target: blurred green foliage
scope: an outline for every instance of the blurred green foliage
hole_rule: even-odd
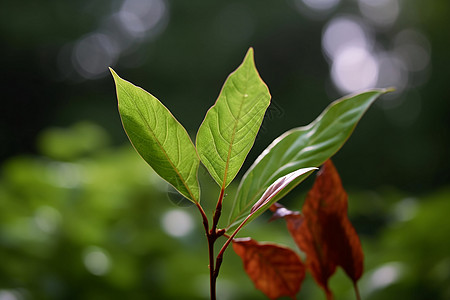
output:
[[[112,79],[108,77],[84,78],[76,70],[76,46],[94,33],[122,35],[113,25],[126,0],[60,1],[3,0],[0,6],[0,60],[2,80],[2,104],[0,125],[0,299],[206,299],[208,291],[206,247],[197,213],[191,208],[180,208],[172,203],[178,201],[133,150],[128,145],[118,116]],[[429,65],[424,72],[409,73],[408,86],[395,102],[382,101],[371,109],[345,147],[334,159],[350,197],[349,206],[352,220],[362,237],[367,269],[361,284],[363,299],[449,299],[450,233],[448,216],[450,163],[448,159],[450,110],[448,75],[450,60],[448,39],[450,0],[373,1],[373,3],[400,3],[397,21],[386,28],[371,28],[379,49],[390,51],[398,33],[405,29],[416,29],[425,36],[431,49]],[[320,43],[325,25],[333,18],[344,15],[355,16],[368,25],[357,4],[370,1],[336,1],[338,7],[323,14],[309,14],[298,9],[299,0],[199,1],[155,1],[166,4],[165,16],[157,33],[149,38],[135,37],[128,40],[130,47],[110,63],[126,78],[153,91],[191,133],[196,131],[207,109],[212,105],[225,78],[239,62],[250,45],[255,48],[255,58],[262,77],[269,87],[273,98],[254,148],[245,164],[244,170],[272,140],[286,130],[309,123],[338,94],[332,85],[329,66]],[[219,283],[222,299],[263,299],[263,295],[254,289],[242,269],[240,260],[231,252],[227,252]],[[281,222],[267,224],[263,215],[260,221],[250,224],[246,231],[259,240],[272,240],[293,246]],[[193,229],[185,236],[175,237],[167,233],[163,224],[168,212],[180,210],[193,218]],[[353,299],[348,280],[339,273],[331,282],[338,299]],[[324,299],[321,291],[306,281],[300,293],[301,299]],[[205,199],[217,199],[215,184],[201,171]],[[86,48],[88,68],[104,58],[103,53]],[[287,199],[292,209],[301,207],[302,198],[293,195]],[[297,196],[306,191],[295,190]]]
[[[0,296],[17,299],[208,299],[207,247],[202,231],[200,215],[193,207],[182,207],[175,205],[167,193],[168,187],[142,160],[130,146],[115,148],[108,144],[109,137],[100,126],[83,121],[68,128],[51,128],[41,134],[39,142],[42,155],[12,157],[3,165],[0,184]],[[450,229],[447,214],[450,208],[450,190],[445,189],[420,198],[410,198],[395,190],[382,190],[378,193],[362,191],[350,193],[350,216],[361,235],[366,258],[366,271],[360,286],[364,299],[398,299],[399,295],[411,299],[449,299],[450,244],[447,239]],[[228,251],[218,285],[220,299],[264,299],[263,295],[253,287],[242,268],[242,263],[232,251]],[[274,241],[294,247],[282,222],[267,223],[264,215],[240,235],[251,235],[261,241]],[[349,280],[339,271],[330,284],[339,299],[351,299],[352,288]],[[324,296],[309,275],[300,293],[301,299],[320,299]],[[293,209],[301,207],[302,197],[295,196],[288,200]],[[202,185],[211,192],[216,190],[214,182],[203,178]],[[170,212],[189,220],[186,224],[167,217]],[[169,224],[187,229],[178,233]],[[72,143],[74,147],[66,147],[65,142]]]

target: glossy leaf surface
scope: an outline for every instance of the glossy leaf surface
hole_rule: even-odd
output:
[[[230,216],[228,229],[234,228],[248,215],[253,205],[270,185],[277,179],[297,169],[308,167],[318,167],[339,150],[352,133],[356,125],[372,103],[382,94],[390,90],[376,89],[359,94],[343,98],[334,102],[324,110],[322,114],[308,126],[293,129],[283,134],[268,146],[244,175],[239,187]],[[282,197],[306,177],[299,177],[278,195],[278,200]]]
[[[249,238],[242,239],[233,239],[233,249],[241,258],[243,262],[245,271],[254,283],[256,288],[260,290],[270,299],[276,299],[283,296],[287,296],[295,300],[295,296],[299,291],[303,280],[305,276],[305,267],[296,253],[288,248],[273,244],[263,243],[259,243]]]
[[[260,77],[255,66],[252,47],[247,53],[243,62],[238,69],[229,75],[214,106],[208,111],[205,118],[198,131],[196,142],[200,159],[216,182],[222,187],[227,187],[237,174],[253,144],[263,119],[266,110],[270,102],[270,94],[267,87]]]
[[[111,69],[115,82],[120,114],[123,125],[131,143],[144,160],[164,179],[172,185],[184,196],[194,202],[199,202],[200,192],[197,176],[200,161],[194,146],[186,131],[165,106],[155,97],[141,88],[134,85],[129,82],[122,79]]]

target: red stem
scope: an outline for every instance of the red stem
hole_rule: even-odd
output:
[[[361,298],[359,290],[357,285],[355,281],[353,285],[356,297],[357,300],[361,300]]]
[[[221,215],[222,205],[225,189],[226,188],[222,187],[217,203],[215,212],[213,218],[213,224],[211,229],[210,234],[214,234],[213,231],[215,232],[217,228],[218,223]]]
[[[216,284],[218,273],[219,268],[215,267],[214,252],[214,244],[218,238],[224,234],[226,230],[222,229],[218,230],[217,227],[221,214],[222,206],[222,202],[224,195],[225,188],[222,187],[213,217],[211,230],[209,228],[209,224],[208,219],[203,209],[199,203],[196,203],[199,210],[202,216],[205,231],[208,243],[209,260],[210,280],[210,294],[211,300],[216,300]]]
[[[209,224],[208,219],[201,205],[197,202],[196,205],[199,210],[201,214],[205,231],[208,243],[209,259],[210,281],[210,286],[211,300],[216,300],[216,287],[215,280],[213,280],[214,276],[214,243],[215,241],[209,231]]]
[[[222,263],[223,259],[223,256],[225,251],[236,235],[248,220],[250,218],[251,214],[236,228],[236,229],[231,236],[229,236],[226,242],[225,242],[217,256],[216,261],[216,265],[214,273],[215,278],[217,278],[219,273],[220,267]]]
[[[210,281],[210,294],[211,300],[216,300],[216,284],[223,258],[224,253],[234,237],[247,221],[251,215],[246,218],[233,233],[230,237],[225,233],[225,229],[216,229],[221,215],[222,203],[224,196],[225,187],[222,187],[213,217],[213,221],[211,229],[209,229],[209,224],[208,219],[203,209],[199,203],[196,204],[202,216],[205,231],[208,243],[209,259]],[[214,259],[214,244],[218,238],[223,235],[226,236],[227,240],[222,247],[215,260]]]
[[[326,296],[327,300],[333,300],[334,298],[332,293],[331,290],[328,289],[328,287],[327,285],[325,292],[326,292]]]

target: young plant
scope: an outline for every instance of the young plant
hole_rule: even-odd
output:
[[[252,47],[250,48],[240,66],[228,76],[216,102],[208,111],[197,133],[195,147],[184,128],[158,99],[144,90],[122,79],[111,69],[115,82],[120,114],[124,128],[134,148],[153,169],[182,195],[194,203],[200,212],[208,244],[211,299],[216,300],[216,284],[225,251],[234,240],[234,249],[241,257],[253,247],[258,248],[254,241],[234,239],[237,234],[243,227],[272,206],[339,150],[351,134],[359,120],[374,101],[387,90],[375,89],[335,101],[314,121],[307,126],[293,129],[281,135],[259,156],[242,178],[226,225],[223,229],[218,226],[222,210],[223,202],[226,189],[236,176],[254,143],[271,98],[268,88],[260,77],[255,66]],[[282,278],[290,287],[287,292],[274,289],[270,286],[274,277],[262,279],[263,273],[249,274],[256,286],[272,299],[287,295],[294,299],[299,289],[304,271],[298,263],[300,259],[290,249],[268,244],[260,255],[267,258],[279,272],[284,266],[292,266],[287,273],[294,274],[295,279]],[[220,188],[215,210],[209,220],[201,204],[201,196],[197,174],[201,161]],[[220,237],[226,237],[221,249],[216,255],[213,247]],[[331,295],[325,281],[318,280],[319,284]],[[281,257],[288,260],[270,260],[270,257]],[[326,241],[320,240],[316,242],[326,246]],[[309,256],[312,252],[300,246]],[[333,261],[329,264],[342,265]]]

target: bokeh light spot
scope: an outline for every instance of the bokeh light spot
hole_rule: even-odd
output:
[[[334,8],[339,2],[339,0],[304,0],[302,1],[306,4],[305,5],[312,9],[316,10],[320,10],[320,11],[324,10],[328,10]]]
[[[90,246],[84,251],[83,260],[85,266],[87,270],[91,273],[95,275],[100,276],[104,275],[109,272],[111,266],[111,262],[109,257],[105,250],[95,246]]]
[[[331,71],[331,76],[334,83],[339,90],[344,93],[352,92],[376,86],[378,75],[378,65],[374,56],[365,49],[356,47],[347,47],[338,53],[333,63]]]
[[[163,215],[161,220],[162,226],[165,232],[170,235],[174,237],[182,237],[188,235],[192,231],[194,226],[192,218],[189,214],[182,210],[176,209],[167,212]]]
[[[19,300],[23,298],[21,297],[19,297],[18,294],[13,291],[7,290],[0,290],[0,300]]]
[[[118,54],[118,47],[110,37],[102,33],[93,33],[80,39],[76,44],[73,50],[72,61],[77,72],[84,78],[97,78],[103,76],[108,71],[108,67],[112,65],[116,61]]]
[[[62,216],[61,215],[55,208],[48,206],[41,206],[36,210],[34,219],[36,224],[38,228],[44,232],[49,234],[54,233],[57,229],[61,221]]]
[[[418,199],[412,198],[405,198],[396,204],[394,208],[394,214],[396,218],[398,221],[403,222],[408,221],[414,218],[417,214],[419,207],[417,200]]]
[[[166,15],[166,3],[161,0],[125,0],[119,13],[119,18],[123,26],[128,32],[131,35],[135,37],[144,37],[157,27]]]
[[[341,0],[294,0],[293,3],[296,9],[302,14],[311,19],[322,19],[328,15],[333,11],[334,11],[339,4]]]
[[[351,18],[347,17],[338,17],[331,20],[325,27],[322,37],[322,46],[324,51],[328,58],[332,59],[336,57],[337,53],[341,52],[343,48],[354,47],[369,49],[372,43],[363,25]]]
[[[375,25],[382,27],[387,27],[393,24],[397,19],[399,15],[400,10],[400,6],[397,0],[359,0],[358,4],[361,12],[366,19],[370,21]]]
[[[386,287],[394,283],[400,279],[403,273],[404,269],[402,264],[397,262],[388,263],[383,265],[375,270],[371,275],[369,281],[369,285],[368,290],[371,291],[381,289]]]
[[[51,162],[48,166],[49,170],[47,179],[49,183],[55,186],[71,189],[69,188],[76,188],[80,186],[82,182],[83,178],[83,174],[81,166],[77,164],[73,163],[58,162],[54,161],[56,162]]]

